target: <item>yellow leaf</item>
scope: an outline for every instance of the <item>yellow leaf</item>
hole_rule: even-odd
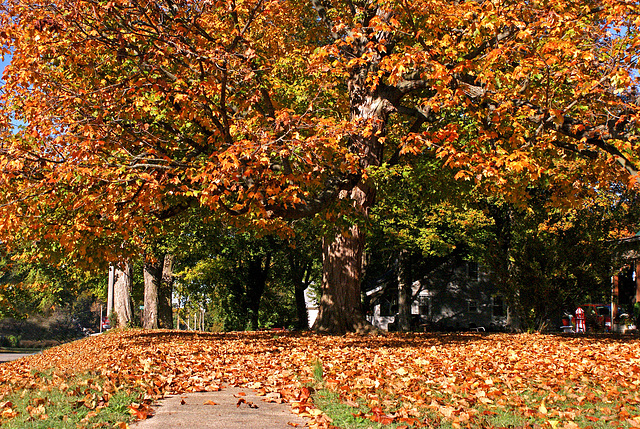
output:
[[[538,411],[542,414],[546,415],[548,412],[547,408],[545,406],[544,401],[543,401],[538,409]]]

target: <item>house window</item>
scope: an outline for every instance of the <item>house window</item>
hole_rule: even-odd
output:
[[[475,300],[469,300],[468,303],[468,309],[469,313],[477,313],[479,309],[478,304],[479,303]]]
[[[493,297],[492,298],[492,313],[493,317],[505,317],[504,302],[501,296],[497,295]]]
[[[398,312],[398,308],[397,301],[393,299],[383,298],[380,301],[380,316],[386,317],[393,316]]]
[[[479,274],[479,266],[477,262],[474,262],[470,261],[467,263],[468,275],[469,279],[472,280],[478,280]]]
[[[431,312],[430,299],[430,297],[426,296],[419,296],[418,300],[419,304],[419,314],[422,316],[430,316]]]

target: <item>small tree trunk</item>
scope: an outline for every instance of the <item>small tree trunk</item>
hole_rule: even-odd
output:
[[[268,253],[264,258],[261,256],[256,256],[249,261],[248,268],[247,302],[250,315],[250,324],[252,330],[257,330],[259,325],[259,309],[261,298],[264,292],[271,262],[271,253]]]
[[[113,311],[114,288],[115,276],[115,266],[110,263],[109,270],[108,282],[107,299],[107,318]]]
[[[115,269],[114,278],[114,310],[118,317],[117,324],[118,327],[126,327],[133,319],[131,298],[132,280],[132,270],[131,266],[127,261]]]
[[[410,253],[406,250],[402,250],[399,255],[398,272],[398,318],[397,325],[399,330],[406,332],[410,330],[411,304],[411,299],[412,291],[411,287],[412,283],[412,279]]]
[[[252,331],[257,331],[259,327],[259,301],[250,301],[249,303],[250,317],[250,327]]]
[[[299,330],[306,330],[309,328],[308,313],[306,303],[305,294],[306,286],[302,285],[295,285],[295,296],[297,317],[296,328]]]
[[[158,327],[164,329],[173,329],[173,319],[172,303],[173,281],[174,283],[173,269],[175,262],[175,256],[170,254],[164,255],[161,280],[159,288],[158,301]]]
[[[301,254],[296,250],[292,248],[288,248],[288,253],[287,253],[289,264],[290,277],[294,285],[294,291],[295,297],[297,318],[296,325],[296,330],[309,330],[309,324],[307,306],[305,292],[311,282],[312,270],[313,263],[312,256],[305,254]]]
[[[163,263],[162,259],[154,260],[147,259],[144,263],[143,273],[144,275],[144,302],[143,325],[143,329],[155,329],[159,328],[158,317],[160,284],[162,279],[162,269]]]

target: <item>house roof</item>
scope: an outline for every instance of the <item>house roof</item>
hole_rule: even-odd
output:
[[[623,259],[640,259],[640,232],[635,235],[619,239],[616,242],[616,248],[614,253],[616,258]]]

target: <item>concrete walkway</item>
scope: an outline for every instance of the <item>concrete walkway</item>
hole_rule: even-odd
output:
[[[290,405],[285,403],[280,404],[265,402],[265,396],[257,396],[253,389],[228,387],[216,392],[208,392],[169,396],[153,407],[155,415],[147,419],[130,425],[131,429],[171,429],[175,428],[206,429],[289,429],[293,427],[306,427],[306,420],[292,413]]]
[[[11,361],[19,359],[23,357],[29,356],[36,353],[0,353],[0,363],[2,363]]]

